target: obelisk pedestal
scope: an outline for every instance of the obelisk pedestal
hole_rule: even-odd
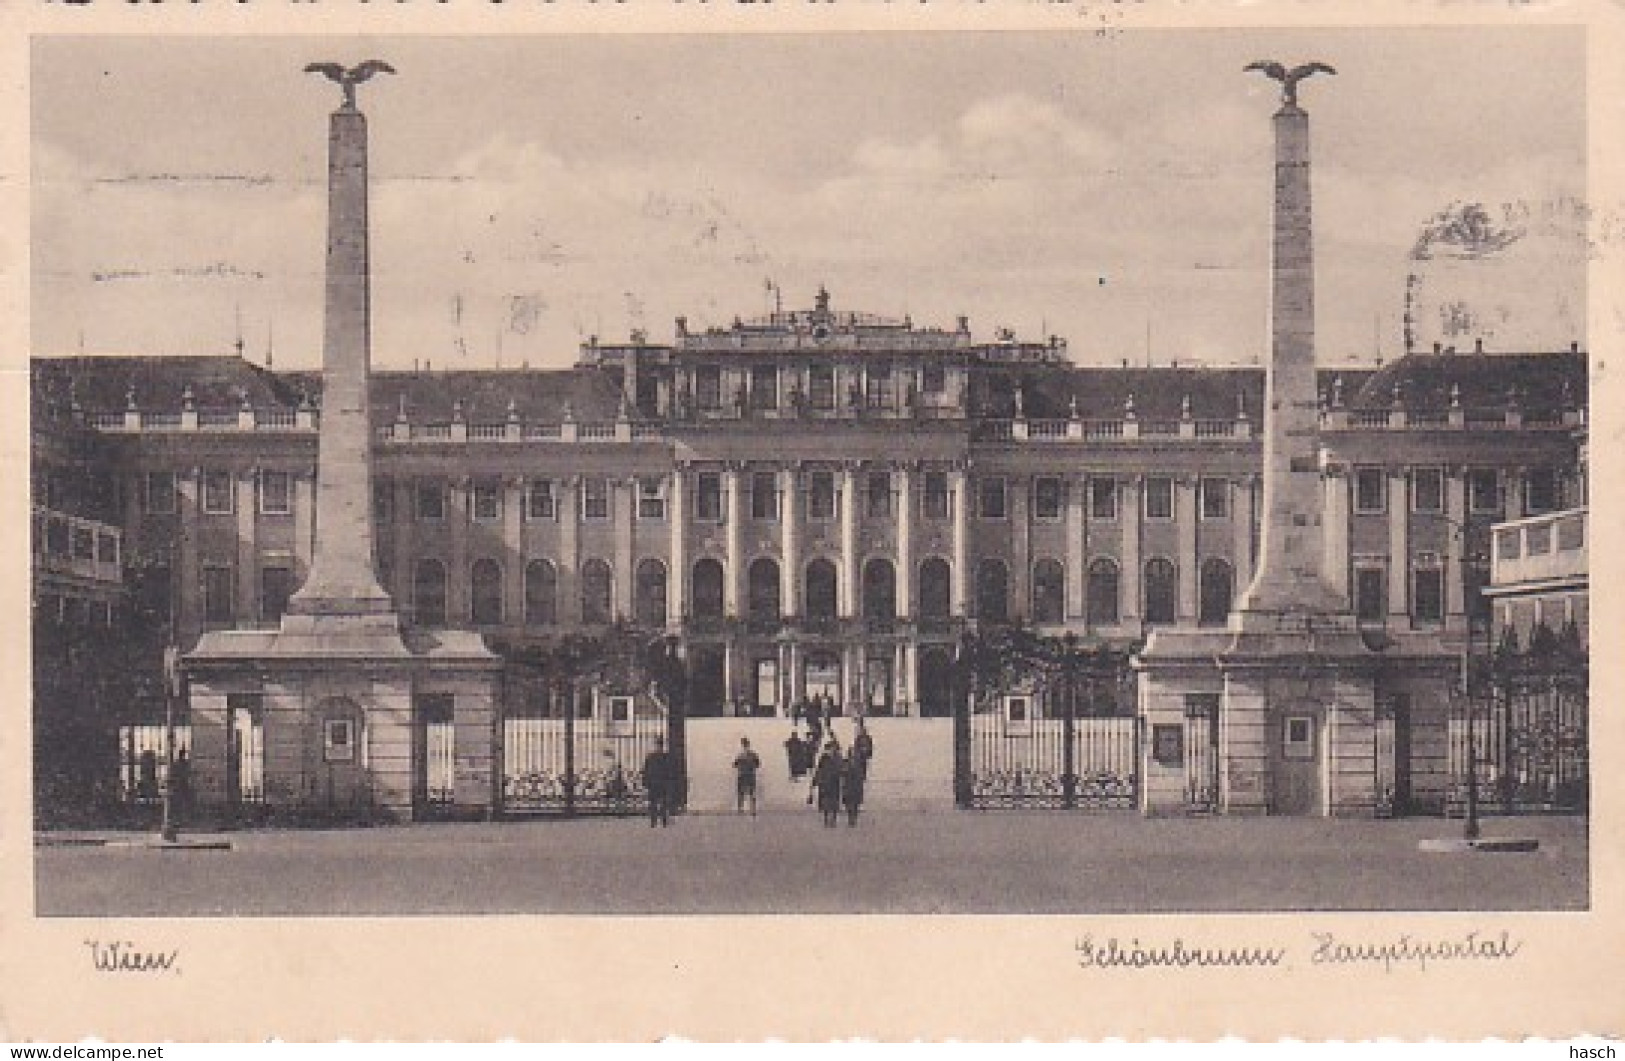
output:
[[[227,630],[207,632],[183,661],[190,683],[194,783],[199,804],[214,811],[337,821],[412,818],[428,811],[427,792],[453,791],[452,807],[436,806],[435,812],[483,817],[497,804],[494,761],[500,663],[475,631],[404,631],[391,599],[379,584],[375,569],[371,478],[373,435],[369,405],[370,315],[366,120],[354,104],[354,86],[387,65],[371,61],[347,70],[333,63],[313,66],[345,87],[345,102],[329,119],[329,202],[322,401],[318,439],[314,539],[309,570],[276,630]],[[428,777],[430,726],[443,749],[450,726],[451,776]],[[264,779],[258,789],[248,781],[255,773]]]
[[[1268,364],[1262,462],[1263,503],[1255,577],[1233,606],[1227,630],[1155,629],[1139,659],[1141,715],[1153,736],[1143,761],[1143,807],[1150,814],[1214,809],[1229,814],[1369,814],[1374,803],[1374,656],[1361,637],[1346,595],[1334,591],[1325,575],[1324,510],[1314,339],[1314,282],[1308,115],[1296,104],[1296,80],[1324,68],[1315,63],[1289,72],[1274,64],[1254,64],[1284,81],[1284,100],[1274,117],[1274,200]],[[1156,755],[1176,743],[1186,755]]]

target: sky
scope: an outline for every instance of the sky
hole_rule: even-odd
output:
[[[1319,356],[1343,362],[1402,354],[1406,287],[1424,304],[1414,340],[1487,333],[1494,347],[1567,348],[1584,317],[1584,252],[1572,222],[1585,196],[1584,41],[1579,31],[1522,27],[1408,30],[1031,32],[382,38],[37,38],[33,54],[33,341],[35,353],[227,354],[240,337],[248,359],[290,368],[320,365],[327,116],[340,97],[333,83],[301,71],[308,61],[385,58],[399,71],[360,86],[372,142],[373,364],[384,367],[567,366],[590,335],[617,342],[637,328],[668,342],[679,314],[697,328],[766,313],[777,290],[785,308],[807,308],[823,284],[836,307],[950,327],[964,314],[979,339],[1007,326],[1026,338],[1061,335],[1078,363],[1251,362],[1267,345],[1271,122],[1279,86],[1241,68],[1253,59],[1324,60],[1339,70],[1299,86],[1313,129]],[[1492,231],[1450,222],[1476,202]]]

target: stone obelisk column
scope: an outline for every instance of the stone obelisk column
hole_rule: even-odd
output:
[[[330,116],[329,153],[329,194],[323,371],[316,496],[316,531],[311,568],[305,582],[288,604],[291,616],[368,617],[395,626],[393,601],[380,585],[375,570],[371,475],[372,435],[369,405],[370,321],[368,239],[367,133],[365,117],[355,105],[353,82],[345,84],[345,103]]]
[[[1266,382],[1259,557],[1254,579],[1235,606],[1241,630],[1267,629],[1273,632],[1302,623],[1295,616],[1347,612],[1347,603],[1335,595],[1326,581],[1323,560],[1323,498],[1319,462],[1319,421],[1314,342],[1314,284],[1308,115],[1297,105],[1294,75],[1304,76],[1301,68],[1289,74],[1284,102],[1274,116],[1275,170],[1270,316],[1271,348]]]

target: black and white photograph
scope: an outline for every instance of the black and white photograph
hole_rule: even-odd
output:
[[[98,964],[184,962],[147,939],[166,928],[367,923],[388,936],[461,923],[545,935],[550,924],[676,925],[726,948],[772,926],[1034,917],[1053,928],[1063,966],[1271,962],[1167,927],[1267,914],[1337,933],[1350,915],[1447,915],[1371,971],[1471,956],[1476,976],[1527,946],[1495,917],[1595,911],[1588,489],[1595,318],[1610,298],[1591,279],[1611,230],[1588,129],[1588,27],[1551,20],[1160,28],[1100,10],[1034,28],[846,31],[487,34],[38,33],[27,41],[27,406],[30,515],[27,748],[32,919],[69,932]],[[1304,930],[1275,961],[1320,963]],[[781,988],[826,974],[781,957]],[[838,933],[820,946],[834,978],[846,960]]]

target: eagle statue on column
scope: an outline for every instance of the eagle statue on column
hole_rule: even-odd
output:
[[[1305,78],[1317,73],[1336,74],[1336,70],[1326,63],[1317,61],[1307,63],[1288,69],[1281,63],[1273,61],[1256,61],[1246,66],[1243,70],[1260,72],[1273,79],[1281,82],[1283,87],[1283,107],[1297,107],[1297,83]]]
[[[385,61],[370,59],[348,68],[339,63],[327,62],[307,64],[305,73],[319,73],[340,85],[344,93],[343,108],[352,110],[356,108],[355,86],[379,73],[395,74],[394,68]]]

